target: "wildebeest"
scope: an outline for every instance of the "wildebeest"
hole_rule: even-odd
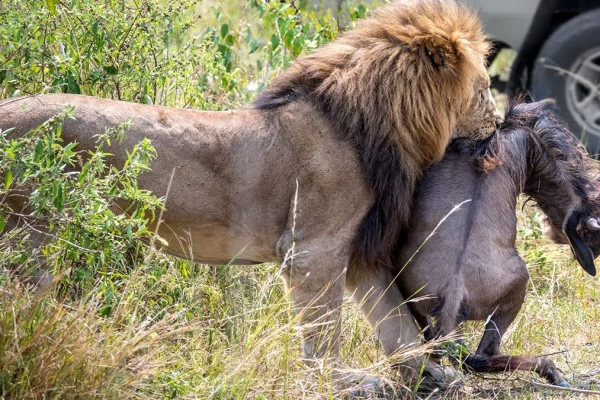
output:
[[[517,105],[510,110],[502,128],[485,143],[472,145],[458,139],[449,147],[443,161],[427,171],[416,196],[411,228],[398,250],[395,265],[399,273],[397,281],[404,296],[429,296],[425,299],[408,303],[427,339],[445,336],[455,331],[459,323],[466,320],[487,320],[482,339],[475,353],[467,356],[462,362],[469,369],[481,372],[496,372],[520,369],[535,371],[553,384],[566,385],[566,381],[551,360],[545,358],[500,356],[499,349],[501,338],[518,313],[524,301],[528,272],[524,261],[517,253],[515,246],[517,223],[515,211],[519,194],[524,193],[536,202],[547,217],[551,238],[558,243],[570,244],[575,257],[587,273],[595,275],[594,259],[600,252],[600,226],[594,216],[600,215],[600,202],[597,183],[592,176],[594,165],[566,129],[554,118],[548,101]],[[452,208],[465,200],[469,200],[453,213],[431,234]]]

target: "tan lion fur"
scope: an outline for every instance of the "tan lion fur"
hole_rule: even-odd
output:
[[[385,260],[398,229],[407,218],[415,183],[424,168],[440,159],[456,125],[480,138],[493,132],[496,120],[495,107],[489,93],[484,57],[488,47],[475,16],[450,0],[405,1],[389,6],[338,39],[295,62],[262,93],[252,109],[221,112],[207,112],[143,105],[76,95],[53,94],[0,101],[0,129],[17,128],[10,135],[21,135],[50,118],[67,104],[75,106],[75,119],[66,121],[61,134],[65,142],[76,141],[81,152],[95,148],[94,135],[130,119],[132,123],[122,144],[110,146],[110,162],[117,166],[123,165],[129,149],[146,136],[158,150],[151,170],[141,175],[139,186],[164,197],[172,170],[174,175],[159,235],[168,242],[168,253],[210,264],[279,262],[296,310],[302,313],[305,358],[338,357],[339,316],[345,288],[353,292],[368,320],[379,333],[386,354],[391,354],[418,333],[387,268],[381,274],[347,275],[353,256],[369,264],[378,258]],[[14,209],[26,214],[22,197],[10,197]],[[6,227],[18,225],[21,221],[12,215]]]
[[[271,108],[300,99],[307,99],[332,119],[345,137],[355,143],[365,169],[366,178],[375,195],[375,203],[362,224],[357,244],[357,254],[360,260],[372,264],[376,257],[385,261],[397,232],[408,217],[414,184],[425,167],[440,160],[450,140],[452,130],[458,126],[484,137],[491,133],[499,117],[488,89],[490,83],[483,63],[489,47],[477,16],[453,1],[445,0],[402,1],[380,9],[373,18],[360,22],[356,29],[345,33],[331,43],[296,61],[292,67],[281,73],[256,101],[258,108]],[[488,112],[475,121],[468,121],[475,110],[485,107]],[[480,92],[488,102],[478,103]]]

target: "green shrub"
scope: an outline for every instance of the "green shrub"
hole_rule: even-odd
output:
[[[0,39],[0,98],[45,92],[78,93],[137,102],[206,109],[219,109],[243,104],[262,88],[271,76],[290,64],[294,57],[332,39],[337,33],[337,21],[328,14],[317,13],[302,0],[298,3],[270,2],[250,0],[233,2],[240,9],[227,18],[220,7],[208,7],[198,0],[176,0],[165,2],[153,0],[59,1],[55,0],[35,1],[5,0],[0,5]],[[364,16],[367,8],[359,5],[348,12],[352,20]]]

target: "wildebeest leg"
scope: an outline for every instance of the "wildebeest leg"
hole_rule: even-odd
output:
[[[493,315],[485,325],[483,336],[476,351],[476,354],[488,356],[496,356],[500,354],[499,349],[502,337],[518,313],[521,306],[507,310],[505,313]]]
[[[394,282],[394,274],[386,267],[366,273],[354,272],[348,279],[346,287],[352,294],[352,298],[357,304],[375,332],[381,344],[386,355],[391,356],[400,349],[417,340],[419,331],[399,289],[398,285]],[[413,381],[419,377],[423,363],[425,363],[425,367],[420,385],[429,389],[438,388],[445,389],[457,380],[455,371],[450,368],[445,368],[436,363],[421,357],[415,357],[398,365],[403,376],[408,380]]]
[[[424,337],[426,341],[431,341],[435,339],[435,329],[433,321],[428,316],[424,316],[420,314],[412,314],[415,315],[415,319],[418,325],[421,329],[423,333]]]
[[[569,385],[564,378],[561,372],[550,359],[537,357],[504,355],[500,356],[488,356],[476,354],[470,354],[463,360],[463,364],[471,371],[484,373],[503,372],[508,372],[518,370],[537,372],[540,376],[546,378],[549,383],[560,386],[568,387]]]
[[[525,300],[526,286],[528,278],[525,274],[521,276],[514,277],[505,283],[504,297],[498,302],[498,306],[492,315],[490,315],[484,329],[484,333],[476,351],[477,354],[491,356],[496,356],[500,354],[499,348],[502,337],[519,312]],[[525,263],[520,258],[516,261],[522,264],[525,270]]]
[[[463,360],[463,364],[470,370],[477,372],[499,372],[520,370],[537,372],[540,376],[545,378],[552,384],[562,386],[568,386],[562,374],[550,359],[534,357],[520,356],[499,355],[499,349],[501,338],[518,313],[521,303],[517,306],[507,308],[505,312],[493,316],[486,324],[484,334],[475,354],[470,354]]]
[[[435,331],[433,322],[430,316],[423,314],[416,308],[412,302],[407,302],[407,305],[423,335],[426,341],[430,341],[435,339]]]

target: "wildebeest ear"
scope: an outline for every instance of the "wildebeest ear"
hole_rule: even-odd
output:
[[[448,39],[438,35],[433,34],[420,38],[419,41],[422,47],[422,51],[436,67],[454,66],[458,61],[458,54],[455,45]]]
[[[593,252],[591,250],[586,244],[582,237],[577,230],[581,215],[579,212],[573,212],[570,216],[564,227],[564,232],[568,239],[576,259],[585,271],[592,276],[596,276],[596,268],[594,262]]]

